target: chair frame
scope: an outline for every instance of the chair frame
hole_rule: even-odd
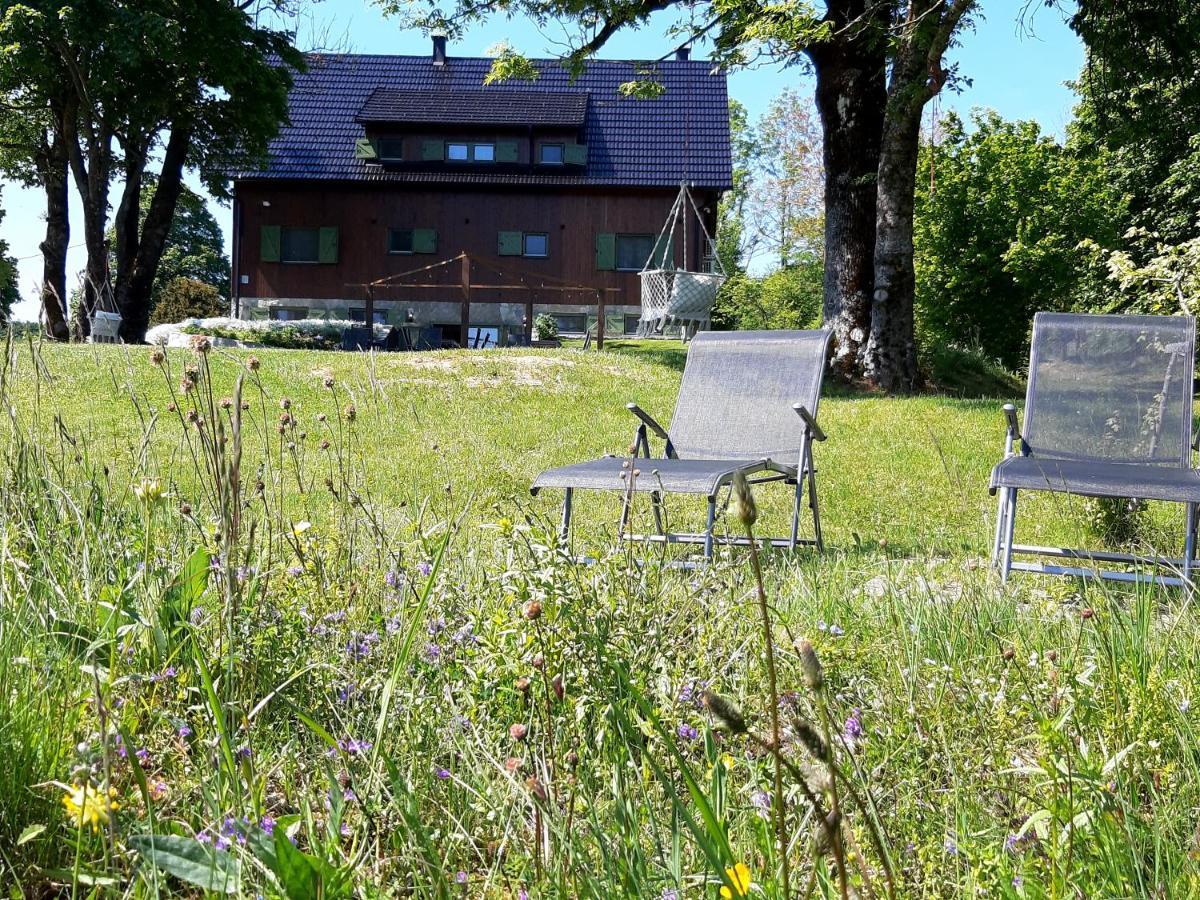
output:
[[[812,450],[814,442],[827,440],[812,414],[801,404],[794,404],[792,408],[797,413],[802,431],[796,466],[790,466],[767,459],[739,466],[727,476],[723,476],[707,499],[706,525],[704,532],[668,532],[663,519],[664,494],[680,492],[650,491],[656,531],[649,534],[629,533],[628,528],[632,510],[633,496],[638,492],[631,487],[624,491],[618,533],[618,546],[625,541],[646,543],[703,545],[704,561],[712,561],[716,543],[728,546],[748,546],[751,540],[746,536],[718,536],[714,533],[718,495],[731,484],[736,472],[750,476],[769,472],[760,478],[749,478],[751,484],[782,482],[794,486],[793,504],[790,535],[786,537],[755,537],[754,543],[793,550],[800,545],[814,546],[821,553],[824,548]],[[626,408],[640,420],[633,438],[630,478],[637,477],[636,460],[653,458],[649,439],[651,433],[665,443],[661,459],[678,459],[668,431],[635,403],[629,403]],[[560,534],[564,546],[569,540],[574,488],[567,486],[564,490]],[[799,537],[801,508],[806,489],[813,525],[813,538]]]
[[[992,490],[998,495],[996,524],[992,550],[993,567],[999,570],[1002,582],[1006,584],[1012,571],[1133,583],[1147,582],[1174,587],[1191,587],[1193,571],[1196,563],[1197,509],[1200,503],[1183,501],[1159,501],[1164,502],[1183,502],[1186,508],[1184,558],[1153,557],[1135,554],[1014,543],[1018,488],[1013,487],[999,487]],[[1007,459],[1018,453],[1023,456],[1033,455],[1022,435],[1015,406],[1005,403],[1003,410],[1007,421],[1003,458]],[[1089,562],[1091,566],[1063,565],[1046,562],[1013,561],[1014,554]],[[1095,563],[1120,563],[1149,567],[1155,570],[1150,572],[1131,572],[1098,567]],[[1200,429],[1192,438],[1190,446],[1192,452],[1200,451]],[[1157,570],[1166,568],[1179,574],[1164,574]]]

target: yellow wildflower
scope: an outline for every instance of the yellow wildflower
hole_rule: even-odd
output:
[[[293,528],[293,533],[295,537],[299,538],[312,527],[310,521],[304,520],[306,521],[301,521],[295,524]]]
[[[99,831],[100,827],[108,823],[111,812],[120,808],[116,801],[117,793],[115,789],[109,788],[106,794],[92,785],[73,785],[64,795],[63,802],[69,820],[78,827],[86,824],[91,826],[94,831]]]
[[[731,900],[735,897],[744,897],[748,895],[751,881],[749,868],[743,863],[738,863],[732,867],[726,867],[725,874],[727,879],[733,887],[732,892],[729,886],[721,886],[720,891],[720,896],[726,900]]]
[[[134,493],[138,500],[148,504],[154,504],[161,500],[163,495],[161,485],[159,479],[155,478],[142,478],[139,483],[135,484],[133,488]]]

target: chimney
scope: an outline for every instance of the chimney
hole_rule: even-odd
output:
[[[442,67],[446,65],[446,46],[447,38],[445,34],[441,33],[435,33],[431,34],[433,47],[432,60],[434,66]]]
[[[690,48],[686,46],[676,49],[675,54],[675,59],[678,61],[687,61],[690,57]]]

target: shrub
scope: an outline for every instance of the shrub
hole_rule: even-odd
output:
[[[559,340],[559,335],[557,323],[553,316],[544,313],[539,315],[535,318],[534,325],[534,330],[538,340],[547,341]]]
[[[181,321],[185,319],[221,316],[229,312],[229,303],[213,285],[187,277],[179,276],[168,281],[161,290],[152,312],[151,323],[156,325]]]

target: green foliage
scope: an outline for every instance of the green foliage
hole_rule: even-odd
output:
[[[534,62],[514,49],[506,41],[488,50],[486,54],[493,57],[493,62],[484,80],[484,85],[512,81],[535,81],[540,74]]]
[[[10,317],[12,306],[20,300],[17,266],[16,261],[9,253],[9,248],[6,241],[0,238],[0,323],[7,323]],[[4,217],[4,210],[0,205],[0,223]]]
[[[545,313],[536,316],[533,325],[534,332],[538,340],[549,341],[558,340],[559,338],[557,323],[554,317]]]
[[[1103,179],[1103,158],[1084,157],[1043,136],[1035,122],[1006,122],[993,112],[974,112],[970,131],[953,113],[942,122],[943,137],[936,147],[924,145],[919,162],[914,235],[918,322],[925,340],[975,345],[1011,369],[1024,363],[1030,324],[1035,311],[1089,308],[1099,302],[1095,270],[1080,242],[1088,239],[1105,241],[1111,238],[1121,205]]]
[[[779,270],[762,278],[740,275],[730,278],[722,287],[714,307],[713,320],[718,327],[741,330],[762,329],[805,329],[819,327],[823,298],[822,265],[820,259],[812,258],[805,263]]]
[[[206,318],[226,315],[229,311],[229,301],[211,284],[183,276],[178,276],[165,283],[159,292],[152,314],[152,324],[177,323],[189,318]]]

